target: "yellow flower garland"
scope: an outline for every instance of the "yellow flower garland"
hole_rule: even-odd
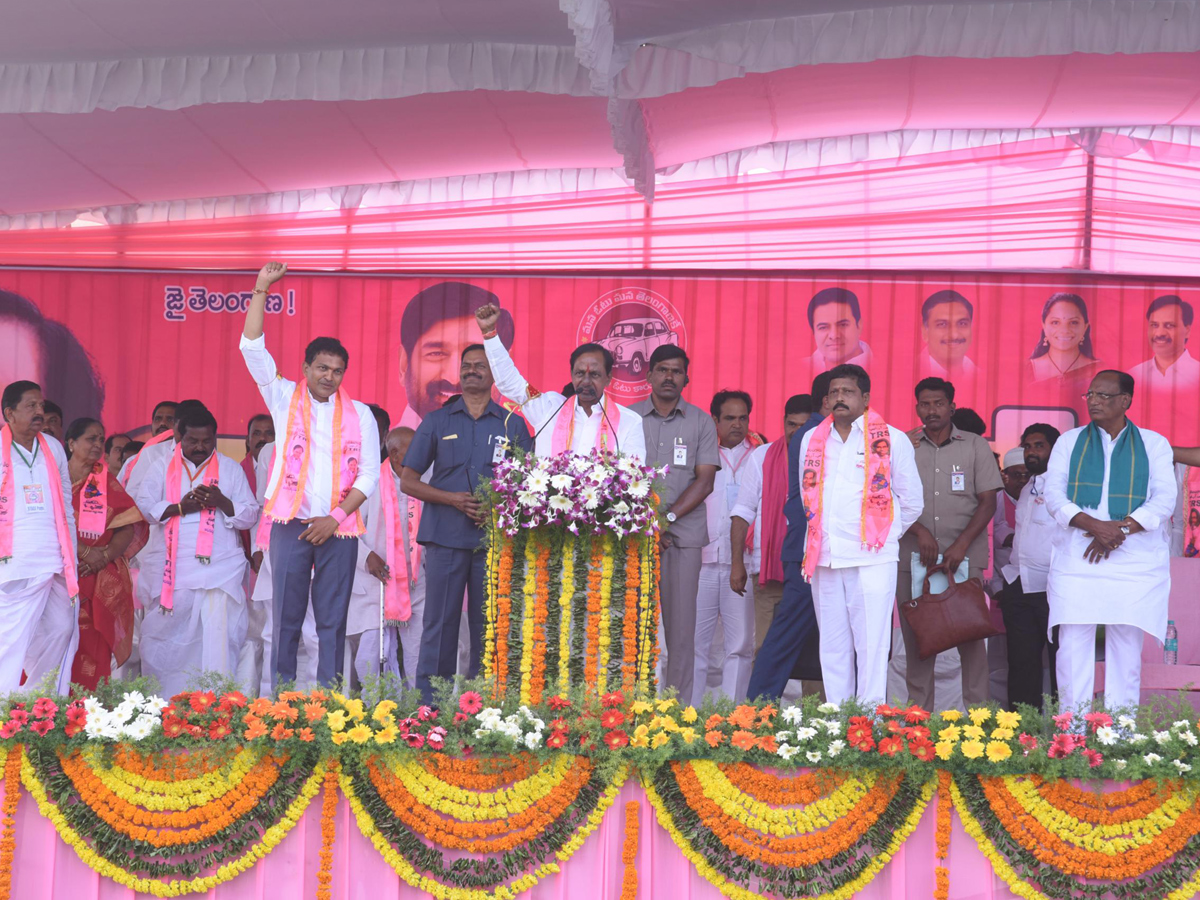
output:
[[[570,633],[571,629],[571,607],[575,591],[574,565],[575,557],[575,537],[568,534],[564,542],[562,554],[561,590],[558,601],[560,612],[559,645],[559,696],[566,698],[569,685]]]
[[[689,842],[676,828],[663,800],[649,780],[643,779],[643,786],[655,810],[659,824],[669,833],[677,847],[701,875],[731,900],[759,900],[761,895],[731,882],[713,868],[700,854],[693,850]],[[892,858],[900,847],[915,830],[938,783],[933,778],[922,787],[921,796],[903,825],[895,832],[886,849],[871,860],[866,869],[854,880],[834,891],[823,894],[809,900],[848,900],[870,883]]]
[[[173,782],[155,781],[115,766],[109,768],[104,765],[99,748],[89,745],[82,750],[83,759],[103,786],[123,801],[150,811],[185,811],[212,802],[239,786],[247,774],[261,759],[263,750],[248,748],[237,755],[226,767],[197,778]]]
[[[498,571],[499,554],[498,543],[503,539],[499,530],[493,529],[488,545],[486,568],[485,627],[485,640],[482,664],[483,676],[490,678],[494,675],[493,662],[495,645],[496,597],[495,575]]]
[[[989,861],[995,874],[1001,878],[1013,893],[1027,900],[1051,900],[1048,897],[1028,884],[1015,872],[1001,853],[997,851],[979,823],[972,814],[956,783],[951,779],[951,794],[954,805],[964,829],[974,840],[981,852]]]
[[[253,846],[241,858],[224,864],[211,875],[185,880],[164,881],[139,877],[111,863],[93,850],[68,823],[55,804],[50,801],[27,756],[22,764],[22,783],[35,801],[42,816],[51,821],[59,835],[88,867],[99,874],[135,891],[159,897],[172,897],[207,892],[253,867],[282,841],[296,824],[320,789],[324,774],[324,763],[318,764],[280,821],[266,830],[261,841]]]
[[[651,539],[639,538],[645,545],[641,558],[642,571],[640,580],[639,599],[640,610],[639,621],[639,639],[640,645],[638,679],[639,685],[648,690],[652,689],[654,673],[651,664],[653,645],[657,640],[657,630],[650,627],[651,619],[652,585],[651,585],[653,557]]]
[[[403,761],[396,757],[388,760],[388,769],[411,795],[438,813],[463,821],[476,822],[506,818],[520,812],[541,801],[560,784],[575,763],[573,756],[563,755],[551,766],[547,766],[532,776],[507,788],[492,792],[468,791],[442,781],[427,771],[421,762]]]
[[[491,891],[452,887],[443,884],[411,867],[400,853],[393,848],[379,831],[355,792],[350,778],[344,774],[340,778],[341,789],[347,798],[360,831],[375,847],[397,874],[409,885],[431,895],[437,900],[515,900],[517,895],[530,889],[547,876],[561,871],[554,862],[544,864],[507,885],[502,885]],[[599,825],[605,812],[613,803],[626,776],[626,769],[622,767],[599,801],[597,807],[572,838],[557,852],[559,861],[567,861]]]
[[[607,690],[607,670],[610,659],[611,631],[611,608],[612,586],[615,556],[615,541],[606,534],[603,539],[602,572],[600,589],[599,624],[599,650],[597,678],[597,691],[603,695]]]
[[[522,622],[522,641],[520,665],[520,700],[524,705],[531,702],[531,677],[534,652],[541,652],[541,648],[534,648],[534,614],[536,599],[537,559],[536,541],[530,536],[525,541]]]

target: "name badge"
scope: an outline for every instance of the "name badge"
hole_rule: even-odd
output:
[[[686,445],[678,442],[674,446],[673,465],[678,466],[687,466],[688,449]]]
[[[965,491],[966,487],[965,478],[965,473],[961,472],[951,472],[951,490],[955,492],[960,492]]]
[[[45,512],[47,508],[45,500],[45,496],[42,484],[30,484],[23,486],[23,490],[25,509],[27,513],[36,513]]]
[[[506,442],[502,440],[498,440],[493,444],[492,463],[494,464],[502,462],[506,456]]]
[[[459,435],[455,434],[446,435],[442,437],[442,441],[457,439]]]
[[[725,491],[727,511],[731,511],[736,505],[740,488],[738,484],[728,483],[725,487]]]

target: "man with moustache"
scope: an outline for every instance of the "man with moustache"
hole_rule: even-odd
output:
[[[897,603],[904,604],[913,598],[914,557],[925,571],[941,562],[953,578],[962,563],[967,562],[967,578],[981,578],[989,562],[988,526],[996,511],[996,495],[1003,483],[990,446],[982,437],[959,429],[953,424],[955,385],[935,376],[921,380],[915,388],[916,412],[924,425],[915,442],[915,461],[923,492],[923,511],[900,541]],[[935,656],[921,660],[916,637],[904,615],[900,620],[905,649],[906,678],[909,702],[928,710],[935,710]],[[959,645],[964,703],[971,705],[987,702],[989,692],[986,641],[981,640]]]
[[[1138,385],[1151,392],[1170,391],[1195,391],[1200,385],[1200,363],[1189,352],[1187,345],[1194,316],[1193,306],[1176,295],[1163,295],[1151,302],[1146,313],[1148,337],[1153,357],[1131,369],[1130,374]]]
[[[661,537],[660,605],[662,614],[660,667],[662,683],[676,688],[682,701],[692,698],[697,657],[697,599],[704,547],[709,544],[710,536],[705,500],[711,494],[720,462],[716,427],[710,414],[683,399],[680,393],[689,381],[689,360],[684,350],[674,345],[662,345],[651,353],[647,378],[653,394],[632,409],[640,417],[638,433],[644,437],[646,464],[654,467],[669,466],[660,502],[667,522]],[[698,655],[707,659],[707,646]]]
[[[246,443],[246,454],[241,464],[252,492],[256,492],[257,488],[255,469],[255,465],[264,446],[275,441],[275,434],[273,421],[270,415],[261,413],[252,417],[249,422]]]
[[[873,356],[870,347],[860,340],[861,330],[861,311],[858,297],[846,288],[835,287],[824,289],[813,296],[808,305],[807,314],[809,324],[813,334],[816,349],[812,356],[813,371],[822,372],[844,363],[849,363],[869,367]]]
[[[461,282],[442,282],[424,289],[413,296],[405,308],[400,325],[401,354],[399,362],[399,375],[405,390],[407,404],[398,424],[415,430],[426,415],[439,408],[450,398],[462,390],[458,381],[460,356],[464,349],[475,341],[475,310],[487,306],[495,307],[498,312],[494,327],[500,341],[507,350],[514,342],[514,329],[511,314],[501,310],[498,296],[485,288]]]
[[[1094,691],[1096,625],[1104,624],[1106,664],[1104,702],[1107,709],[1137,706],[1140,700],[1141,656],[1145,633],[1161,642],[1165,639],[1170,589],[1169,524],[1177,494],[1171,445],[1162,435],[1137,426],[1126,417],[1133,400],[1134,380],[1128,373],[1104,369],[1095,375],[1085,396],[1091,423],[1064,433],[1052,448],[1046,475],[1046,505],[1060,526],[1053,545],[1047,587],[1050,626],[1059,626],[1057,665],[1058,685],[1063,708],[1079,711],[1091,707]]]
[[[972,303],[958,291],[947,289],[932,293],[921,306],[922,332],[925,349],[922,364],[922,374],[962,381],[973,379],[978,371],[975,363],[967,356],[972,337],[974,308]]]
[[[150,428],[152,437],[156,437],[166,432],[170,432],[174,427],[178,404],[174,401],[161,401],[153,408]]]
[[[641,461],[646,458],[646,445],[640,417],[634,409],[613,404],[604,393],[612,378],[613,358],[611,353],[599,344],[589,343],[577,347],[570,356],[572,383],[576,391],[570,398],[554,391],[542,393],[528,383],[516,367],[501,337],[502,314],[497,306],[490,303],[476,310],[475,314],[495,381],[502,395],[519,405],[535,434],[535,453],[545,457],[570,452],[580,455],[590,455],[597,452],[620,453]]]
[[[1020,703],[1042,709],[1043,695],[1043,653],[1049,647],[1051,696],[1057,693],[1056,662],[1057,642],[1048,639],[1049,608],[1046,590],[1052,547],[1059,528],[1046,505],[1046,471],[1051,452],[1061,434],[1052,424],[1036,423],[1027,427],[1022,434],[1019,450],[1027,476],[1016,505],[1010,555],[1006,562],[995,562],[1004,587],[998,596],[1006,632],[1008,676],[1007,685],[1007,708],[1015,710]]]
[[[44,403],[44,422],[42,433],[54,438],[62,444],[64,431],[63,414],[61,406],[47,399]]]
[[[41,434],[44,421],[44,401],[40,385],[30,381],[16,381],[5,387],[0,403],[5,424],[0,429],[0,695],[19,689],[23,669],[33,687],[57,667],[59,676],[53,690],[66,694],[78,635],[77,535],[68,463],[62,444]]]
[[[869,407],[871,380],[860,366],[844,365],[832,369],[829,394],[832,415],[804,435],[800,451],[804,468],[814,471],[814,485],[803,492],[804,509],[809,520],[802,573],[811,581],[820,630],[820,660],[827,699],[835,704],[854,697],[868,704],[885,700],[892,609],[895,599],[900,538],[920,516],[923,508],[921,484],[911,444],[904,432],[889,425]],[[888,442],[887,454],[874,449],[881,439]]]
[[[119,473],[122,466],[123,449],[133,440],[126,434],[114,434],[107,437],[104,447],[105,461],[111,473]]]
[[[416,673],[417,686],[425,703],[434,701],[434,678],[452,679],[456,669],[459,625],[463,609],[463,592],[467,591],[471,652],[467,678],[478,676],[483,645],[486,551],[483,547],[483,512],[474,492],[481,482],[491,478],[494,464],[516,449],[531,451],[532,443],[524,419],[511,415],[491,398],[493,380],[488,351],[478,343],[463,350],[458,378],[463,395],[448,406],[431,411],[417,428],[402,463],[401,492],[424,504],[416,540],[425,551],[427,578],[422,636]],[[428,484],[421,477],[432,465],[433,471]]]

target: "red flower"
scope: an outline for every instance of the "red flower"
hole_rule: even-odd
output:
[[[1038,738],[1027,733],[1021,733],[1018,738],[1019,743],[1025,748],[1027,752],[1037,749],[1038,744]]]
[[[1111,726],[1113,721],[1110,715],[1104,712],[1092,712],[1084,714],[1083,718],[1087,724],[1089,730],[1094,733],[1099,727]]]
[[[305,727],[299,730],[298,735],[301,741],[307,742],[311,742],[315,740],[315,735],[312,729],[308,727]]]
[[[910,729],[906,727],[897,719],[892,719],[887,721],[887,730],[889,734],[899,734],[905,736],[909,735]]]
[[[579,741],[579,745],[581,750],[590,748],[590,735],[586,734],[581,735]]]
[[[234,708],[244,708],[247,704],[247,699],[240,691],[232,691],[226,693],[222,696],[218,705],[224,711],[230,711]]]
[[[608,729],[619,727],[625,723],[625,715],[620,709],[605,709],[601,716],[601,726]]]
[[[899,736],[888,736],[879,741],[878,749],[880,754],[892,757],[904,749],[904,742]]]
[[[930,719],[930,713],[916,705],[912,705],[904,711],[904,717],[907,722],[915,725]]]
[[[1047,752],[1050,758],[1063,758],[1069,755],[1075,748],[1075,744],[1071,735],[1060,734],[1056,734],[1053,738],[1050,746]]]
[[[467,721],[469,717],[466,713],[460,712],[456,712],[452,719],[452,724],[456,725]]]
[[[565,719],[560,717],[553,720],[548,724],[551,731],[564,730],[569,730],[569,726]]]
[[[874,747],[873,724],[867,717],[853,717],[849,720],[847,732],[847,740],[853,746],[868,743]]]
[[[902,714],[902,710],[887,704],[879,704],[876,708],[875,712],[876,714],[885,718],[891,718],[899,716]]]
[[[210,691],[204,692],[196,692],[192,693],[189,699],[189,703],[192,709],[197,712],[204,712],[217,701],[214,693]]]
[[[43,737],[50,731],[54,729],[55,725],[53,719],[40,719],[29,726],[31,730]]]
[[[930,733],[929,729],[923,726],[918,725],[907,729],[908,736],[910,739],[917,738],[930,739]]]
[[[440,750],[444,747],[445,739],[445,732],[443,728],[438,727],[430,730],[426,740],[428,746],[436,750]],[[412,735],[418,738],[419,735]]]
[[[69,721],[64,728],[64,733],[68,738],[72,737],[84,729],[84,725],[85,724],[73,721]],[[3,736],[3,726],[0,726],[0,736]]]
[[[1073,719],[1073,714],[1069,711],[1053,716],[1053,720],[1057,729],[1064,730],[1070,725]]]
[[[605,695],[601,698],[601,706],[605,708],[610,708],[622,706],[626,700],[621,692],[613,692]]]
[[[199,738],[203,736],[203,729],[198,725],[189,725],[184,725],[184,729],[190,736]]]
[[[10,711],[9,720],[16,723],[20,726],[27,724],[29,720],[29,713],[24,709],[24,705],[21,704]]]
[[[909,751],[914,757],[923,762],[929,762],[933,760],[935,755],[935,749],[933,744],[925,737],[915,737],[909,740],[908,747]]]
[[[162,725],[164,736],[171,738],[180,737],[183,733],[185,721],[176,716],[164,716]]]
[[[8,739],[12,737],[21,730],[21,723],[11,719],[0,726],[0,739]]]
[[[424,705],[417,708],[417,719],[420,721],[430,721],[436,718],[437,712],[430,707]]]
[[[417,733],[404,734],[403,738],[410,748],[419,749],[426,742],[423,736]]]
[[[59,707],[53,701],[48,698],[40,698],[33,704],[33,715],[38,718],[52,718],[58,711]]]
[[[558,749],[563,747],[567,741],[567,733],[560,731],[555,731],[545,741],[546,746],[553,749]]]
[[[565,698],[556,695],[550,698],[548,702],[549,707],[555,711],[560,711],[569,709],[571,705],[570,701]]]
[[[83,705],[77,701],[69,705],[67,709],[67,718],[69,722],[82,724],[86,723],[87,716],[87,712]]]
[[[459,698],[459,707],[460,711],[468,715],[474,715],[481,711],[483,707],[482,697],[477,692],[471,691],[465,691]]]
[[[1100,766],[1103,762],[1103,756],[1099,751],[1091,749],[1084,749],[1082,752],[1083,756],[1088,759],[1089,766],[1094,768]]]
[[[622,730],[614,730],[608,732],[604,737],[604,742],[610,749],[615,750],[627,746],[629,742],[628,735]]]
[[[211,722],[208,729],[208,736],[210,740],[220,740],[228,736],[232,733],[228,719],[219,718]]]

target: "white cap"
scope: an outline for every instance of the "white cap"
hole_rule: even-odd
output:
[[[1025,465],[1024,450],[1020,447],[1016,447],[1007,451],[1003,458],[1003,464],[1002,468],[1006,469],[1014,466]]]

